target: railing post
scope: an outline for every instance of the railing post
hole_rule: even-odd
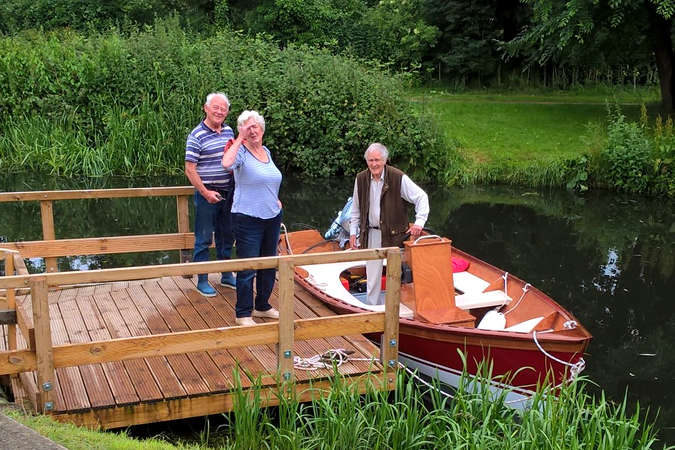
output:
[[[294,265],[292,261],[285,259],[279,259],[279,318],[278,369],[283,381],[293,381],[293,369],[294,323]]]
[[[16,324],[9,324],[7,328],[8,336],[8,350],[17,350]],[[14,254],[7,252],[5,255],[5,275],[10,276],[15,275],[14,258]],[[7,302],[7,309],[16,311],[15,290],[14,288],[9,288],[6,290]]]
[[[176,196],[177,208],[177,224],[179,233],[189,233],[189,196],[178,195]],[[190,262],[192,252],[188,249],[181,249],[179,252],[179,260],[181,263]],[[192,275],[183,275],[183,278],[192,278]]]
[[[36,397],[36,408],[38,412],[50,414],[54,409],[54,396],[52,392],[55,382],[54,362],[48,299],[48,288],[46,276],[42,275],[31,279],[31,294],[35,332],[37,371],[38,393]]]
[[[53,210],[53,202],[49,200],[40,201],[43,236],[43,240],[54,240],[55,236]],[[45,258],[46,273],[57,272],[57,259],[54,257]]]
[[[390,388],[394,387],[396,379],[396,370],[398,366],[398,353],[399,321],[401,277],[401,255],[400,250],[388,250],[387,255],[386,286],[385,305],[385,322],[384,331],[382,336],[381,355],[382,361]]]

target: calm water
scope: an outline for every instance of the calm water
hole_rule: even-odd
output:
[[[675,351],[675,211],[675,202],[603,193],[592,193],[580,196],[563,191],[540,191],[501,187],[443,189],[426,186],[431,198],[431,214],[427,227],[453,239],[454,245],[512,273],[538,287],[575,314],[594,336],[589,352],[585,374],[605,390],[609,398],[621,400],[627,391],[630,399],[660,412],[658,423],[667,442],[675,442]],[[66,201],[54,203],[57,238],[172,232],[176,230],[175,201],[171,199],[121,199],[116,200]],[[311,227],[326,230],[350,193],[353,179],[341,179],[321,182],[284,181],[281,197],[284,207],[284,221],[291,231]],[[0,185],[1,191],[183,185],[187,182],[183,176],[169,178],[71,180],[3,176]],[[0,239],[11,241],[41,239],[38,203],[22,204],[0,204]],[[60,270],[177,262],[177,254],[158,253],[72,258],[60,261]],[[29,262],[32,270],[40,270],[43,261],[36,259]]]

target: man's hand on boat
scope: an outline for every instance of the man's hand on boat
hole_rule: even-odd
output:
[[[418,225],[414,224],[410,226],[410,227],[407,231],[408,235],[409,233],[412,239],[416,239],[421,235],[422,231],[422,227]]]
[[[350,235],[349,244],[349,249],[358,249],[358,246],[356,242],[356,235]]]

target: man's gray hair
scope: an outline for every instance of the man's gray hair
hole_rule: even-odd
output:
[[[388,151],[386,147],[382,144],[377,142],[369,145],[367,149],[364,154],[364,159],[368,160],[368,154],[374,151],[378,151],[384,159],[386,163],[387,159],[388,161]]]
[[[214,97],[218,96],[222,97],[227,104],[229,109],[230,105],[230,102],[226,94],[225,94],[221,92],[213,92],[207,95],[205,104],[210,107],[211,101]]]
[[[265,121],[262,115],[260,115],[257,111],[251,110],[244,110],[239,116],[237,120],[238,126],[243,126],[249,119],[254,118],[260,127],[263,133],[265,132]]]

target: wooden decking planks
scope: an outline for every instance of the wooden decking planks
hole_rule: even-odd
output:
[[[113,297],[113,292],[103,294],[95,294],[92,299],[99,312],[103,327],[99,334],[102,339],[124,338],[134,336],[123,317],[123,312],[128,311],[130,307],[128,297],[123,297],[117,305]],[[163,396],[161,388],[157,383],[153,375],[152,366],[159,358],[148,358],[147,360],[137,359],[114,364],[122,364],[139,400],[144,401],[161,400]],[[121,375],[125,376],[120,370]]]
[[[55,392],[55,414],[86,424],[93,420],[105,428],[123,423],[129,424],[144,423],[154,414],[170,421],[173,401],[185,404],[181,399],[202,399],[194,412],[212,410],[204,401],[206,395],[220,400],[220,395],[231,393],[238,381],[244,389],[255,384],[273,388],[277,383],[277,350],[275,345],[258,345],[242,348],[154,357],[56,369]],[[219,274],[212,274],[210,280],[220,294],[208,299],[197,293],[194,281],[179,276],[126,282],[114,282],[50,290],[49,302],[53,344],[80,343],[137,336],[234,326],[236,291],[219,286]],[[333,348],[343,348],[355,351],[353,358],[369,360],[347,362],[338,369],[342,375],[353,376],[380,371],[370,360],[378,350],[360,335],[359,343],[340,337],[294,341],[294,355],[309,357]],[[309,318],[334,314],[320,304],[316,304],[296,286],[295,318]],[[313,371],[295,370],[296,381],[306,390],[309,381],[325,379],[333,374],[333,368]],[[34,372],[20,376],[28,398],[35,398],[37,391]],[[32,327],[31,299],[29,295],[18,298],[19,303]],[[278,293],[276,287],[270,302],[278,307]],[[116,417],[114,422],[106,423],[104,417]],[[156,410],[151,414],[139,413],[149,408]],[[275,321],[255,318],[257,323]],[[0,333],[0,339],[6,335],[4,328]],[[20,335],[20,347],[25,345]]]

